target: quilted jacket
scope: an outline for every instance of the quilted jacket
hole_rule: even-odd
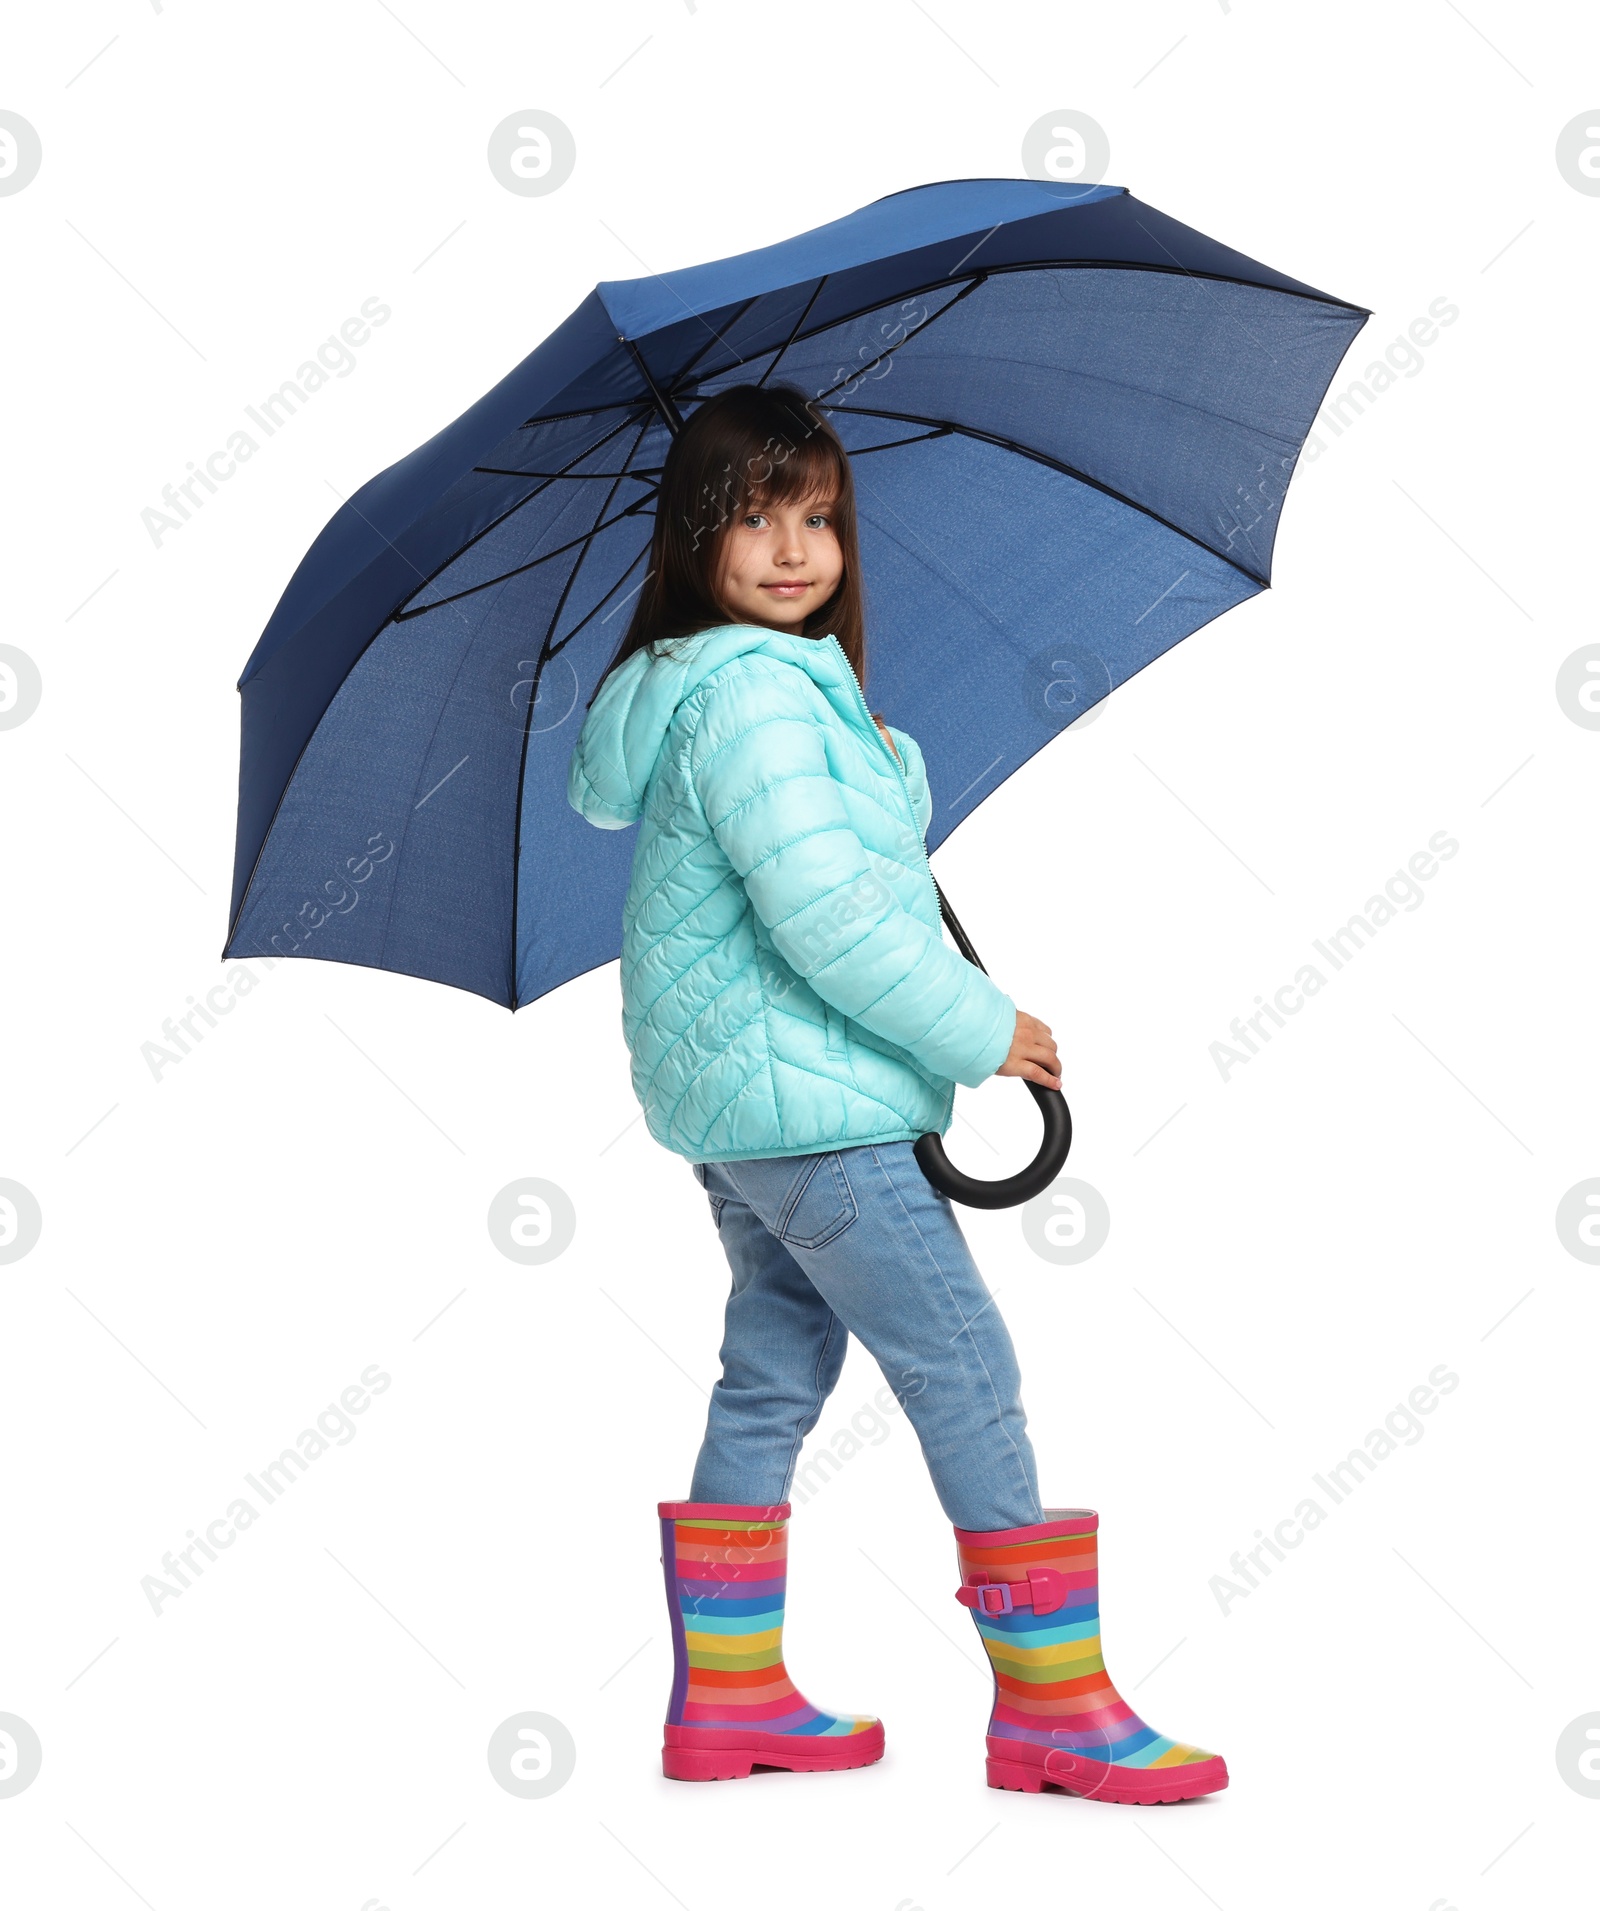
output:
[[[622,1021],[635,1089],[654,1139],[695,1163],[804,1154],[946,1131],[956,1083],[974,1087],[995,1072],[1009,1053],[1017,1012],[1009,996],[944,941],[924,839],[932,811],[922,752],[906,733],[891,729],[900,761],[881,738],[839,641],[732,624],[640,650],[610,674],[589,711],[569,764],[568,801],[602,829],[640,824],[622,922]]]

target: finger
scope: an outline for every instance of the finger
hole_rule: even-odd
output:
[[[1020,1079],[1039,1080],[1050,1076],[1050,1085],[1054,1085],[1058,1077],[1046,1065],[1013,1055],[996,1071],[996,1075]]]

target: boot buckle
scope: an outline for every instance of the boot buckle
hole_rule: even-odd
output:
[[[988,1616],[1003,1616],[1015,1611],[1011,1584],[1005,1581],[991,1582],[987,1574],[980,1571],[969,1575],[962,1590],[956,1595],[959,1601]]]
[[[992,1582],[984,1571],[970,1573],[956,1595],[959,1602],[986,1616],[1004,1616],[1013,1612],[1019,1604],[1028,1607],[1041,1616],[1057,1610],[1066,1603],[1068,1588],[1064,1575],[1054,1568],[1029,1568],[1025,1581],[1012,1582],[1004,1581]]]

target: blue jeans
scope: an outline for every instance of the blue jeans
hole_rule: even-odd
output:
[[[802,1444],[839,1377],[850,1332],[871,1352],[916,1430],[942,1508],[955,1525],[982,1532],[1038,1523],[1043,1515],[1012,1342],[976,1268],[949,1201],[933,1189],[916,1162],[910,1141],[777,1158],[693,1165],[708,1198],[733,1275],[721,1354],[723,1375],[715,1387],[689,1497],[696,1502],[770,1504],[786,1501]]]

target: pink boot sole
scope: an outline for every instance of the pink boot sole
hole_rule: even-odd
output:
[[[773,1734],[666,1725],[662,1759],[664,1775],[671,1779],[699,1781],[748,1777],[754,1768],[775,1768],[798,1772],[833,1771],[864,1767],[882,1758],[885,1736],[880,1722],[866,1732],[843,1737],[823,1738],[792,1734]]]
[[[1175,1802],[1224,1789],[1229,1782],[1225,1761],[1219,1756],[1184,1765],[1154,1768],[1117,1766],[1058,1750],[992,1737],[988,1738],[987,1781],[991,1788],[1037,1793],[1048,1790],[1108,1802],[1128,1804],[1157,1804]]]

